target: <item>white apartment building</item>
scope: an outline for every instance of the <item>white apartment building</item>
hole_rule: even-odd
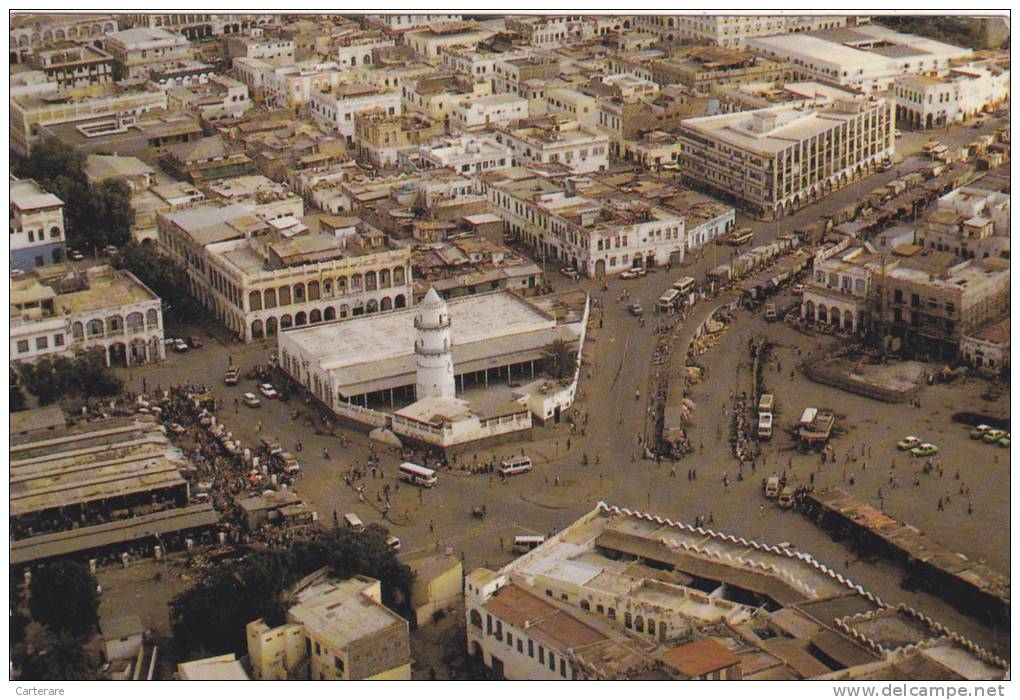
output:
[[[394,90],[381,89],[373,85],[355,83],[353,84],[340,84],[327,90],[312,92],[310,101],[311,115],[320,124],[343,135],[349,144],[353,142],[355,131],[355,117],[357,113],[373,109],[380,109],[390,116],[402,114],[401,92]]]
[[[168,90],[168,108],[172,110],[180,109],[194,111],[204,122],[214,122],[226,119],[239,118],[252,107],[248,86],[242,82],[226,76],[212,75],[206,83],[191,87],[172,88]]]
[[[518,128],[497,128],[495,134],[497,141],[510,147],[514,154],[515,161],[521,164],[561,163],[569,168],[576,174],[584,174],[608,169],[609,138],[605,135],[579,126],[577,122],[552,118],[533,122]]]
[[[498,126],[510,126],[528,118],[528,100],[512,94],[498,94],[462,101],[451,110],[450,125],[453,129],[462,131],[485,130]]]
[[[931,129],[961,122],[982,112],[1008,102],[1010,95],[1010,70],[993,62],[987,62],[955,67],[942,76],[934,74],[898,77],[894,83],[897,123],[920,129]]]
[[[916,232],[916,244],[925,248],[952,253],[963,258],[982,259],[992,257],[1009,259],[1010,251],[1010,194],[970,187],[963,187],[938,199],[936,209]]]
[[[871,292],[872,276],[875,270],[881,266],[880,258],[869,244],[851,246],[815,264],[812,278],[805,287],[801,305],[801,318],[816,323],[827,324],[851,332],[863,332],[869,325],[869,299]]]
[[[184,36],[158,28],[137,27],[108,34],[104,37],[105,49],[114,59],[114,75],[116,80],[133,79],[147,79],[150,72],[159,70],[171,64],[185,61],[190,58],[190,43]]]
[[[299,108],[309,103],[313,93],[329,91],[342,83],[342,72],[337,64],[333,62],[306,61],[277,67],[263,62],[263,66],[258,66],[262,72],[262,83],[266,102],[274,107],[283,108]]]
[[[514,166],[512,150],[508,147],[497,142],[494,137],[488,134],[481,135],[466,135],[444,138],[437,142],[420,146],[417,152],[420,164],[430,168],[449,168],[458,173],[469,174]]]
[[[492,88],[489,81],[471,78],[463,79],[452,73],[438,73],[415,80],[405,81],[401,88],[402,97],[405,111],[421,113],[435,120],[441,121],[446,119],[457,104],[465,100],[483,97],[493,94]]]
[[[468,22],[448,22],[444,23],[433,23],[426,27],[407,30],[403,35],[404,43],[430,63],[437,65],[442,62],[442,51],[452,47],[473,48],[479,43],[493,36],[495,32],[480,28],[476,24]]]
[[[323,220],[322,231],[285,235],[274,232],[273,222],[262,221],[247,205],[233,204],[228,206],[204,205],[158,215],[160,244],[187,272],[193,294],[231,331],[245,342],[277,335],[281,330],[403,308],[412,304],[410,248],[390,248],[384,235],[353,217]]]
[[[280,37],[254,36],[228,37],[224,43],[228,56],[235,60],[239,58],[258,59],[276,65],[286,64],[295,62],[295,42],[291,39]]]
[[[9,190],[10,204],[9,215],[9,242],[10,262],[12,269],[29,271],[37,267],[62,262],[66,257],[66,241],[64,217],[64,202],[55,195],[44,190],[33,180],[21,180],[11,175]]]
[[[685,222],[682,216],[666,208],[651,205],[635,197],[606,200],[589,198],[578,192],[582,182],[569,178],[561,183],[523,168],[485,172],[475,176],[483,194],[492,206],[493,212],[502,219],[507,232],[536,250],[541,259],[573,266],[585,276],[592,278],[614,275],[634,267],[652,267],[683,261],[686,239]]]
[[[870,94],[888,90],[897,78],[906,75],[945,71],[950,68],[950,61],[967,58],[973,51],[915,35],[903,34],[882,26],[871,24],[818,32],[772,36],[752,39],[747,43],[749,48],[773,59],[788,61],[796,79],[822,80],[853,88]]]
[[[368,15],[364,18],[371,24],[384,28],[389,31],[398,33],[436,23],[457,22],[461,21],[463,15],[457,14],[387,14],[383,15]]]
[[[71,288],[61,293],[56,291],[47,278],[28,275],[11,280],[11,361],[34,361],[46,355],[72,355],[81,350],[102,349],[107,365],[128,366],[162,360],[165,356],[161,300],[130,272],[103,265],[90,268],[74,279]],[[65,278],[60,284],[69,285]]]
[[[827,105],[813,106],[786,106],[683,120],[678,133],[682,145],[681,170],[686,181],[737,205],[756,216],[771,218],[792,212],[866,175],[892,156],[894,151],[894,121],[891,102],[883,98],[862,98],[851,100],[837,100]]]
[[[724,16],[700,15],[643,15],[635,17],[636,27],[655,33],[667,41],[690,40],[734,48],[743,48],[750,38],[806,31],[813,31],[847,26],[848,20],[846,16],[767,16],[763,15],[749,16],[730,15]]]
[[[561,115],[567,119],[576,121],[583,128],[592,129],[598,125],[599,102],[596,98],[574,89],[563,88],[545,91],[545,99],[548,113]]]
[[[441,54],[443,66],[475,80],[489,80],[491,87],[495,90],[496,67],[499,62],[519,59],[525,59],[533,55],[533,49],[528,47],[516,48],[506,51],[481,51],[454,47],[445,49]]]

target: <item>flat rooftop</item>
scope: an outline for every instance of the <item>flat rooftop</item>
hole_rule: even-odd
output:
[[[395,625],[407,625],[406,621],[363,592],[375,582],[364,577],[356,577],[342,582],[328,581],[314,585],[302,591],[298,596],[300,602],[289,609],[288,617],[303,625],[315,635],[324,640],[334,649],[343,649],[352,643]]]

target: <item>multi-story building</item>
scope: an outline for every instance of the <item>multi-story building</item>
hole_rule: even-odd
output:
[[[392,33],[402,33],[412,29],[439,23],[460,22],[463,16],[459,14],[420,14],[416,15],[390,14],[383,15],[366,15],[365,19],[368,23],[382,28]]]
[[[789,70],[782,62],[763,58],[750,51],[714,46],[702,46],[679,51],[670,56],[650,56],[646,58],[641,54],[621,54],[610,57],[610,67],[616,72],[627,72],[662,85],[683,85],[699,93],[706,94],[719,87],[761,83],[773,83],[783,80]]]
[[[165,356],[161,301],[157,296],[128,271],[98,265],[80,274],[69,275],[66,269],[39,268],[34,275],[21,276],[11,281],[11,361],[34,361],[46,355],[72,355],[79,351],[100,348],[108,365],[128,366],[162,360]]]
[[[754,38],[747,43],[749,48],[770,58],[788,62],[795,79],[819,80],[832,82],[871,94],[889,89],[897,78],[906,75],[944,71],[950,67],[950,62],[970,56],[973,51],[918,36],[899,33],[884,26],[868,24],[859,26],[813,32]]]
[[[254,166],[250,158],[242,153],[231,150],[219,136],[213,136],[190,142],[181,143],[168,148],[159,161],[162,168],[169,174],[179,180],[185,180],[197,184],[208,181],[249,174],[254,171]]]
[[[31,55],[43,48],[62,41],[102,41],[104,36],[116,32],[118,28],[118,20],[115,15],[83,13],[68,14],[16,13],[11,16],[9,31],[10,64],[22,63]]]
[[[492,95],[492,88],[489,80],[478,80],[472,77],[464,78],[455,73],[447,72],[440,72],[413,80],[405,81],[401,88],[404,107],[405,111],[412,111],[424,114],[435,120],[445,121],[457,104],[463,101]]]
[[[557,77],[560,71],[559,62],[552,57],[530,54],[519,57],[505,57],[494,62],[492,83],[494,92],[499,93],[512,93],[516,95],[526,96],[526,85],[531,81],[547,81]]]
[[[247,58],[258,59],[274,65],[281,65],[295,63],[295,46],[293,40],[277,36],[273,37],[265,36],[230,36],[225,39],[223,43],[227,58],[233,61],[239,58]]]
[[[210,64],[196,60],[187,60],[168,63],[149,72],[149,82],[166,90],[172,89],[176,87],[188,87],[206,84],[212,78],[218,75],[216,68]]]
[[[965,259],[997,257],[1009,259],[1010,198],[1008,194],[971,187],[966,187],[954,191],[940,198],[934,211],[916,232],[916,245],[940,251],[950,252]]]
[[[493,127],[500,126],[505,127],[514,125],[528,118],[528,100],[513,94],[497,94],[461,101],[451,109],[450,125],[453,130],[466,131],[488,130]]]
[[[493,136],[486,134],[480,135],[464,135],[442,139],[419,147],[416,155],[420,165],[427,168],[449,168],[458,173],[467,174],[482,172],[488,170],[512,167],[514,163],[512,151],[509,147],[497,142]]]
[[[474,49],[448,48],[442,52],[443,67],[454,71],[464,76],[469,76],[475,80],[489,80],[491,89],[496,91],[496,65],[502,62],[525,58],[533,55],[533,49],[526,47],[515,47],[500,51],[479,46]]]
[[[968,364],[980,371],[1008,377],[1011,364],[1011,352],[1010,319],[1008,318],[990,324],[973,333],[962,338],[960,346],[960,355]]]
[[[685,249],[685,222],[681,215],[665,207],[649,204],[635,195],[617,191],[612,198],[588,197],[583,192],[584,178],[563,177],[557,180],[541,176],[522,168],[484,172],[475,176],[494,213],[503,220],[507,234],[534,249],[536,258],[572,266],[588,278],[614,275],[634,267],[653,267],[682,261]]]
[[[376,52],[387,47],[392,47],[396,44],[393,39],[389,39],[375,33],[356,34],[339,41],[335,47],[334,59],[339,66],[345,70],[373,64]]]
[[[608,169],[609,140],[606,135],[579,126],[577,122],[551,117],[526,123],[518,128],[496,128],[495,133],[497,141],[511,148],[516,162],[526,164],[561,163],[578,175]]]
[[[430,63],[437,65],[442,62],[442,51],[447,48],[457,47],[462,48],[473,48],[483,41],[493,36],[495,32],[480,28],[477,24],[470,22],[452,21],[454,22],[433,23],[424,28],[408,29],[403,35],[404,43]]]
[[[721,16],[699,15],[646,15],[635,18],[637,26],[653,32],[667,41],[691,40],[733,48],[744,48],[750,38],[798,32],[811,31],[844,27],[849,23],[846,16],[775,16],[755,15],[749,16],[729,15]]]
[[[756,216],[772,218],[794,211],[866,175],[892,156],[894,147],[894,121],[891,102],[883,98],[863,98],[851,100],[838,100],[827,105],[804,107],[790,106],[683,120],[678,132],[682,144],[681,167],[685,181],[727,198]]]
[[[870,328],[870,308],[873,293],[872,282],[873,274],[881,269],[882,259],[869,243],[852,245],[821,261],[816,261],[811,280],[806,284],[801,304],[801,318],[813,323],[855,333],[864,332]]]
[[[161,114],[145,114],[138,119],[132,114],[123,114],[62,123],[58,122],[38,127],[39,138],[54,138],[82,153],[89,154],[117,153],[124,156],[135,156],[150,163],[155,163],[172,146],[201,139],[203,132],[198,119],[183,113],[165,113]]]
[[[531,46],[540,48],[553,47],[580,42],[585,38],[583,28],[587,18],[583,15],[538,15],[534,16],[509,17],[506,20],[506,31],[521,35],[526,43]]]
[[[651,96],[632,97],[604,96],[599,97],[597,117],[597,129],[609,136],[613,154],[618,154],[623,150],[625,142],[635,140],[650,132],[672,131],[680,125],[682,120],[688,117],[694,112],[689,94],[681,88],[670,86]]]
[[[45,191],[33,180],[21,180],[11,175],[9,191],[10,202],[9,241],[11,268],[27,271],[37,267],[61,262],[66,259],[66,240],[64,216],[64,202],[55,195]]]
[[[114,59],[114,76],[117,80],[132,79],[148,79],[150,73],[172,63],[181,62],[190,58],[190,42],[184,36],[159,28],[137,27],[108,34],[105,38],[105,48]]]
[[[443,125],[425,117],[416,114],[392,115],[380,108],[355,113],[354,145],[358,156],[378,167],[386,168],[397,165],[401,154],[416,151],[419,146],[436,138],[444,133]]]
[[[381,89],[373,85],[355,83],[353,84],[340,84],[328,90],[312,92],[310,100],[311,116],[319,123],[341,134],[349,145],[353,144],[355,133],[355,119],[358,113],[377,109],[389,116],[399,116],[402,112],[401,92],[394,90]]]
[[[310,232],[291,216],[264,222],[248,205],[236,204],[225,206],[209,204],[162,214],[157,219],[160,243],[177,263],[185,267],[194,296],[244,342],[275,336],[281,330],[407,307],[412,295],[410,250],[390,247],[385,236],[355,217],[323,218],[321,232]],[[277,229],[291,224],[292,231]]]
[[[939,128],[961,122],[986,110],[991,110],[1010,99],[1010,69],[993,60],[953,67],[943,75],[934,74],[905,76],[896,79],[893,92],[896,100],[897,122],[914,128],[925,129]]]
[[[333,62],[306,61],[292,64],[275,66],[259,59],[243,59],[235,62],[235,68],[238,78],[245,82],[254,92],[261,89],[265,102],[277,108],[298,109],[308,104],[313,93],[319,91],[326,92],[341,84],[342,72],[337,64]]]
[[[27,60],[31,67],[43,73],[48,81],[55,82],[62,90],[109,83],[113,80],[113,60],[110,54],[83,42],[62,41],[48,48],[36,51]]]
[[[593,96],[576,89],[567,88],[545,90],[545,105],[547,114],[561,115],[567,119],[575,121],[581,126],[587,128],[593,128],[598,124],[599,104],[598,100]]]
[[[270,14],[244,15],[230,14],[187,13],[146,13],[132,15],[134,27],[165,28],[181,34],[188,39],[194,41],[209,37],[236,34],[271,26],[277,23],[277,16]]]
[[[167,105],[166,93],[162,90],[149,88],[126,88],[109,84],[67,91],[58,91],[55,84],[50,84],[53,88],[44,93],[11,97],[9,115],[10,148],[23,157],[29,154],[33,143],[39,140],[41,129],[48,125],[62,125],[103,117],[110,117],[119,120],[126,116],[136,117],[154,109],[165,109]]]
[[[175,110],[179,109],[195,114],[203,123],[210,124],[227,119],[237,119],[243,116],[252,106],[247,85],[230,77],[214,75],[205,84],[189,87],[172,88],[168,90],[168,108]]]
[[[874,319],[882,335],[891,335],[901,340],[903,351],[953,360],[958,354],[962,338],[972,334],[988,324],[1008,316],[1010,283],[1009,261],[999,258],[978,259],[962,261],[953,253],[913,247],[903,252],[873,276],[877,299]]]
[[[253,677],[258,680],[411,680],[411,658],[408,622],[382,604],[381,582],[361,575],[342,581],[329,579],[324,569],[302,580],[288,599],[289,607],[284,624],[272,627],[262,618],[248,624],[246,630],[247,642]]]

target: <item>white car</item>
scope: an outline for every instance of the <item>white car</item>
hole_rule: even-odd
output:
[[[189,345],[182,339],[175,339],[173,345],[174,351],[181,353],[187,352],[189,349]]]
[[[626,270],[618,275],[622,279],[633,279],[638,278],[642,276],[642,271],[638,269],[632,268],[633,269]]]
[[[259,390],[262,395],[269,399],[275,399],[279,397],[278,391],[274,388],[272,384],[268,383],[264,383],[259,386]]]

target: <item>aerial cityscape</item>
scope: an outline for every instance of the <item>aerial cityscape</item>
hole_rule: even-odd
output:
[[[1008,15],[469,14],[10,13],[10,326],[9,679],[28,689],[74,680],[654,680],[1001,682],[1010,671],[1010,36]]]

